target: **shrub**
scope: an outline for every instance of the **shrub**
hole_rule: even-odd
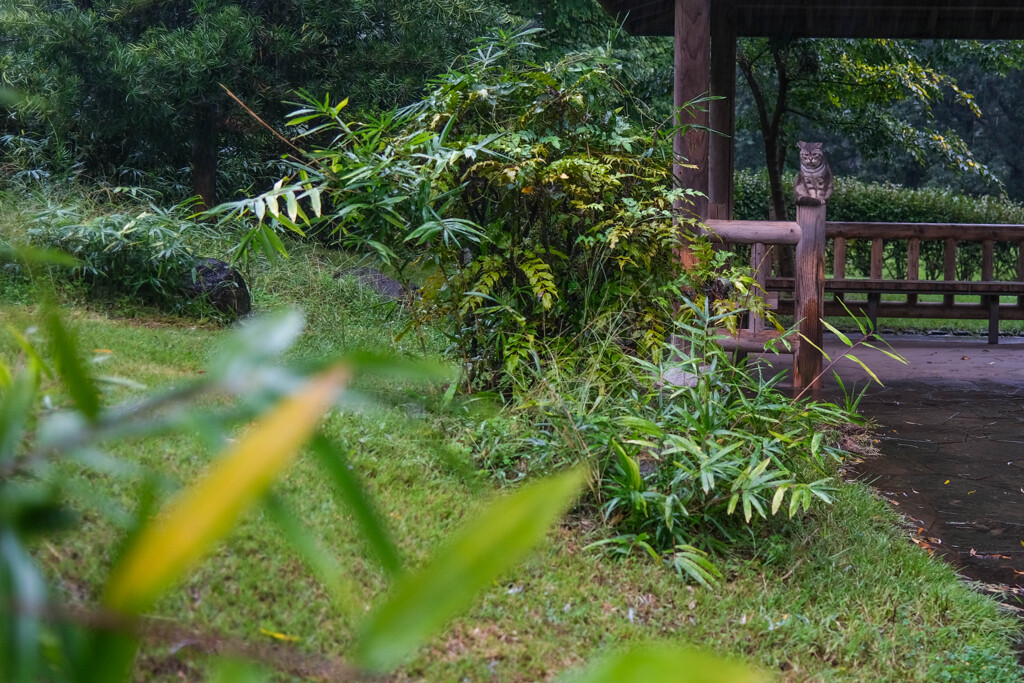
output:
[[[726,543],[756,536],[755,527],[781,510],[791,517],[810,508],[814,500],[830,502],[835,470],[844,453],[830,442],[828,426],[849,423],[855,416],[833,405],[788,399],[776,388],[777,378],[763,377],[731,359],[713,340],[722,319],[706,308],[687,303],[688,321],[673,328],[674,335],[690,349],[686,354],[671,346],[660,364],[623,356],[617,361],[626,368],[615,372],[592,359],[604,357],[605,351],[589,345],[544,367],[517,408],[503,417],[489,417],[477,428],[474,446],[483,465],[507,480],[586,461],[598,472],[591,501],[609,526],[609,538],[597,543],[624,555],[638,550],[665,561],[682,574],[701,583],[712,583],[718,575],[711,552],[723,549]]]
[[[452,71],[433,80],[430,92],[420,101],[375,119],[347,123],[340,116],[344,104],[307,96],[291,122],[305,139],[319,141],[296,171],[265,195],[225,206],[230,215],[249,214],[274,220],[251,231],[243,249],[262,239],[265,252],[281,248],[274,229],[305,227],[342,245],[374,249],[407,283],[411,269],[419,269],[425,279],[415,311],[416,324],[443,319],[472,384],[488,387],[509,386],[509,374],[536,357],[538,345],[587,336],[611,316],[622,347],[648,354],[659,352],[673,310],[664,290],[678,279],[678,232],[672,216],[673,202],[689,193],[671,189],[671,146],[654,132],[633,127],[618,111],[622,101],[606,50],[574,55],[542,66],[528,61],[530,29],[486,39]]]
[[[195,250],[200,242],[211,237],[210,229],[188,217],[191,201],[164,210],[151,202],[142,212],[102,214],[87,218],[80,206],[52,208],[39,212],[32,218],[27,232],[30,243],[35,246],[59,250],[77,259],[77,264],[60,272],[83,281],[89,285],[118,295],[138,298],[141,302],[178,312],[189,309],[189,303],[184,291],[193,280],[198,262]]]

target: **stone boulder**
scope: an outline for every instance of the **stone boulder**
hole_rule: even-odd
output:
[[[217,259],[202,257],[195,260],[194,277],[186,275],[185,291],[192,298],[203,297],[220,313],[235,316],[243,316],[251,312],[251,296],[245,280],[237,270],[230,267],[228,263]]]
[[[385,298],[396,301],[407,301],[409,294],[400,282],[369,266],[361,266],[354,268],[343,269],[333,274],[335,279],[353,278],[361,287],[368,288]]]

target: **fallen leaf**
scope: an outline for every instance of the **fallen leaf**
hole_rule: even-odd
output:
[[[973,490],[969,491],[967,495],[970,495],[976,492],[976,490]]]
[[[965,355],[963,357],[962,355],[962,360],[970,360],[970,357]]]
[[[265,635],[275,639],[290,642],[297,642],[301,639],[296,636],[292,636],[277,632],[271,631],[261,627],[258,631],[263,635]]]
[[[951,481],[947,479],[946,481],[945,479],[944,485],[948,485],[950,482]]]

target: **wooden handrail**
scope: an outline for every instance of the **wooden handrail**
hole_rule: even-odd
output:
[[[712,241],[733,244],[754,244],[758,243],[769,244],[796,245],[800,241],[801,229],[798,223],[791,221],[754,221],[720,220],[712,219],[704,222],[710,231],[708,236]]]
[[[926,293],[960,295],[1019,295],[1024,289],[1024,282],[1014,281],[1007,281],[907,280],[860,278],[847,279],[838,280],[825,280],[825,290],[831,292],[869,293]],[[774,278],[768,278],[766,285],[769,290],[792,290],[794,286],[794,278]]]
[[[940,240],[949,239],[960,241],[983,241],[987,240],[1019,242],[1024,242],[1024,224],[970,224],[841,222],[831,221],[826,223],[826,234],[828,238],[897,240],[904,239]]]

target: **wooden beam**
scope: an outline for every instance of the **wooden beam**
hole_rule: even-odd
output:
[[[693,212],[702,219],[707,217],[708,171],[708,132],[709,119],[705,104],[685,111],[679,109],[685,104],[709,93],[710,85],[709,61],[710,57],[710,0],[675,0],[674,33],[675,38],[674,51],[675,72],[674,77],[674,105],[676,109],[676,124],[695,126],[683,134],[677,132],[674,142],[674,150],[677,161],[673,168],[677,186],[694,190],[706,196],[694,200]]]
[[[748,36],[883,38],[921,38],[1024,39],[1024,5],[1016,0],[905,0],[898,2],[883,0],[788,0],[776,2],[761,0],[735,0],[737,13],[737,34]],[[624,22],[625,29],[633,35],[672,35],[675,0],[599,0],[608,12]]]
[[[719,217],[731,219],[733,215],[734,130],[734,115],[736,84],[736,14],[734,0],[717,0],[711,6],[711,58],[710,91],[712,96],[723,98],[710,101],[710,126],[712,131],[709,142],[709,199],[712,204],[719,204],[725,206],[725,215]]]
[[[766,345],[780,337],[779,333],[774,330],[763,330],[755,332],[748,330],[740,330],[734,335],[725,330],[716,330],[718,336],[716,340],[725,350],[758,353],[765,353]],[[783,342],[777,342],[773,346],[778,353],[792,353],[799,348],[799,339],[791,336],[788,340],[788,348]]]
[[[709,236],[712,241],[736,244],[753,244],[757,243],[772,244],[795,245],[800,241],[801,229],[798,223],[791,221],[745,221],[708,219],[706,224],[710,232]]]

